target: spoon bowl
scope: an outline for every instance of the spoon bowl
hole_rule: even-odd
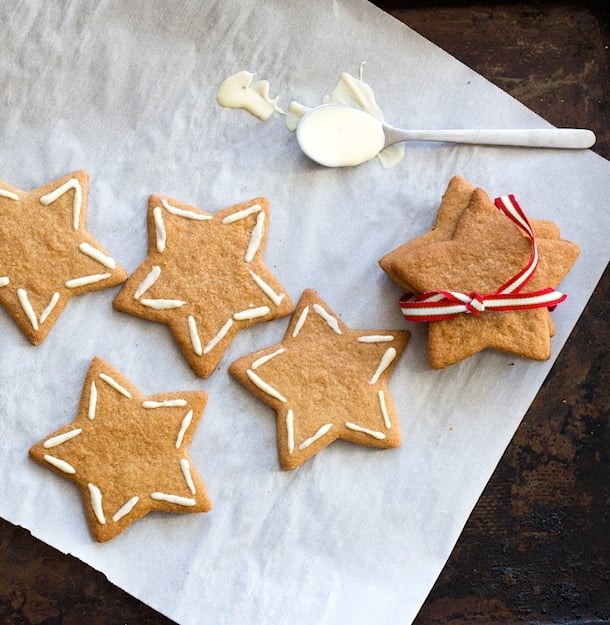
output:
[[[564,149],[586,149],[594,145],[596,139],[593,132],[585,129],[561,128],[527,129],[466,129],[444,130],[405,130],[388,125],[365,111],[347,105],[327,104],[312,109],[303,116],[296,129],[297,141],[302,151],[312,160],[326,167],[355,166],[372,159],[384,148],[399,142],[412,141],[426,141],[498,146]]]

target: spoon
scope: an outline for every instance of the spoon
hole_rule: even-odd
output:
[[[350,106],[337,104],[326,104],[311,109],[300,120],[296,130],[297,141],[302,151],[312,160],[327,167],[355,166],[372,159],[385,147],[404,141],[435,141],[468,144],[541,148],[586,149],[592,146],[596,139],[592,131],[584,129],[558,128],[533,129],[425,130],[405,130],[389,126],[367,112]]]

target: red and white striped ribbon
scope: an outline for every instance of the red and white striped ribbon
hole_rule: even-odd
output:
[[[529,237],[532,243],[532,250],[527,264],[516,274],[491,294],[465,293],[448,290],[421,293],[414,298],[409,293],[398,301],[406,320],[429,322],[449,319],[464,313],[478,315],[485,311],[502,311],[525,310],[545,307],[552,309],[568,296],[551,288],[528,292],[521,291],[535,273],[538,262],[538,251],[534,232],[529,221],[512,194],[495,198],[495,205]]]

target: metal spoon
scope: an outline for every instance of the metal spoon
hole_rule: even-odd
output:
[[[297,126],[296,135],[299,146],[308,157],[319,164],[329,167],[354,166],[372,159],[387,146],[406,141],[432,141],[484,145],[542,148],[583,149],[593,146],[596,139],[592,131],[584,129],[558,128],[532,129],[416,130],[404,130],[387,125],[369,113],[347,105],[328,104],[314,108],[305,114]]]

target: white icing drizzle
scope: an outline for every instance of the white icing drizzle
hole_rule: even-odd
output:
[[[142,407],[146,409],[151,409],[167,407],[183,407],[187,405],[187,401],[183,399],[178,398],[176,399],[171,399],[159,401],[149,400],[144,400],[142,403]]]
[[[390,365],[395,358],[397,354],[397,349],[391,347],[386,350],[381,359],[377,369],[373,376],[369,382],[369,384],[375,384],[378,380],[381,375]]]
[[[17,201],[19,200],[19,196],[13,192],[3,189],[0,188],[0,197],[1,197]]]
[[[59,445],[77,436],[82,432],[82,428],[76,428],[72,430],[52,437],[48,439],[43,443],[43,447],[48,449]]]
[[[277,399],[282,402],[286,403],[287,400],[282,394],[269,384],[267,383],[251,369],[247,369],[246,373],[248,377],[252,382],[256,386],[261,390],[272,397]]]
[[[88,412],[88,418],[91,420],[95,419],[97,400],[97,388],[94,381],[91,381],[90,390]]]
[[[44,456],[44,460],[53,466],[62,471],[68,474],[76,474],[76,469],[72,465],[65,461],[56,457],[46,454]]]
[[[183,443],[184,436],[186,432],[191,424],[193,415],[193,411],[189,410],[184,417],[181,423],[181,426],[177,436],[175,445],[176,449],[179,449]]]
[[[40,324],[43,324],[49,316],[56,305],[60,298],[60,294],[58,292],[54,292],[48,304],[42,312],[40,316]]]
[[[287,448],[289,453],[292,454],[294,450],[294,415],[293,410],[289,409],[286,415],[287,441]]]
[[[65,282],[65,286],[68,288],[76,288],[84,286],[102,281],[111,277],[111,273],[104,273],[102,274],[94,274],[71,279]]]
[[[2,287],[7,286],[10,282],[9,278],[6,276],[0,276],[0,287]]]
[[[89,489],[91,505],[96,518],[100,524],[105,524],[106,522],[105,516],[103,511],[102,502],[102,494],[99,488],[95,485],[91,483],[88,483],[88,489]]]
[[[139,496],[133,496],[124,504],[118,509],[112,517],[112,522],[118,522],[122,518],[131,512],[139,500]]]
[[[309,306],[305,306],[300,315],[295,325],[292,335],[293,338],[296,338],[303,326],[305,322],[309,312]]]
[[[336,334],[341,335],[342,333],[338,323],[337,319],[331,315],[320,305],[316,303],[313,306],[314,311],[321,317],[325,320],[327,324]]]
[[[130,392],[110,376],[104,373],[100,373],[99,376],[100,378],[116,390],[127,398],[131,398],[132,396]]]
[[[78,247],[81,252],[87,256],[98,262],[106,267],[111,269],[115,269],[117,265],[116,261],[111,257],[105,254],[96,248],[91,245],[87,242],[81,242]]]
[[[312,436],[306,439],[298,446],[298,450],[302,451],[311,445],[316,441],[327,433],[332,428],[333,424],[331,423],[327,423],[319,428]]]
[[[213,219],[213,216],[205,214],[187,210],[176,207],[170,204],[166,199],[162,198],[161,201],[164,208],[171,214],[177,216],[183,217],[189,219],[200,221],[209,220]]]
[[[267,306],[261,306],[259,307],[246,309],[233,314],[233,319],[237,321],[254,319],[255,318],[262,317],[270,313],[270,308]]]
[[[345,426],[349,429],[369,435],[376,439],[381,440],[385,439],[386,435],[382,432],[372,430],[358,425],[351,422],[345,422]]]
[[[183,300],[169,299],[152,299],[144,298],[139,301],[143,306],[158,310],[165,310],[179,308],[185,305],[187,303]]]
[[[76,178],[72,178],[53,191],[45,195],[40,197],[40,202],[44,205],[48,205],[57,200],[62,195],[69,190],[74,188],[73,211],[73,229],[78,231],[80,220],[80,215],[82,203],[82,189],[80,183]]]
[[[378,390],[378,397],[380,408],[383,418],[386,429],[391,429],[392,425],[389,416],[385,400],[385,395],[383,390]]]
[[[245,218],[254,213],[256,213],[262,210],[261,206],[257,204],[254,204],[235,212],[228,215],[222,219],[222,224],[227,225],[235,222]]]
[[[192,478],[189,461],[185,457],[180,460],[180,466],[187,486],[192,494],[196,494],[196,490],[194,482]]]
[[[153,500],[158,500],[187,507],[196,505],[196,500],[194,499],[171,494],[168,494],[160,492],[153,492],[150,496]]]
[[[202,356],[203,350],[195,318],[191,315],[187,316],[187,321],[189,332],[190,340],[194,351],[197,356]]]
[[[39,328],[38,321],[36,315],[27,295],[26,289],[20,288],[17,291],[17,295],[22,308],[24,312],[28,318],[34,330],[38,332]]]
[[[358,337],[357,341],[363,343],[371,343],[390,342],[394,340],[394,335],[367,335]]]
[[[210,352],[225,336],[233,324],[233,320],[229,319],[223,326],[220,330],[208,343],[204,348],[203,353],[206,354]]]
[[[264,232],[265,212],[260,212],[257,217],[255,226],[252,231],[250,239],[245,256],[245,262],[250,263],[259,249],[263,238]]]
[[[261,366],[270,360],[281,354],[285,352],[285,348],[280,348],[273,353],[262,356],[254,361],[251,365],[251,369],[254,370]]]
[[[140,298],[148,289],[152,287],[159,277],[161,273],[161,269],[159,265],[154,265],[150,271],[144,279],[140,284],[136,290],[133,296],[136,300]]]
[[[277,307],[285,297],[284,293],[279,294],[274,291],[262,278],[250,270],[249,272],[254,281],[264,294],[268,296]]]
[[[163,253],[165,249],[166,245],[166,239],[167,235],[164,222],[162,213],[161,208],[157,206],[153,210],[153,216],[155,225],[156,235],[156,245],[158,253]]]

